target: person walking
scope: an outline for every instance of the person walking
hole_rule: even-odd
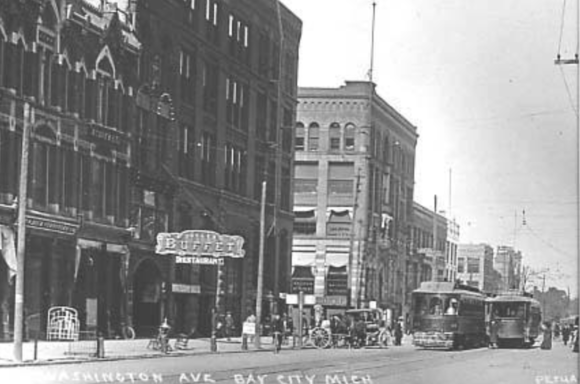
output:
[[[403,330],[403,318],[401,317],[400,316],[395,327],[395,346],[401,346],[402,344]]]
[[[271,331],[272,329],[273,340],[275,345],[274,350],[275,354],[279,353],[281,348],[284,331],[284,325],[280,315],[276,314],[272,317]]]
[[[235,326],[233,317],[230,311],[228,311],[225,318],[225,333],[227,340],[227,341],[231,341],[231,337],[234,335]]]
[[[564,345],[566,346],[570,338],[570,329],[569,325],[565,324],[562,329],[562,340]]]
[[[550,350],[552,347],[552,331],[550,322],[546,322],[542,324],[543,338],[540,348],[544,350]]]
[[[490,329],[489,348],[493,349],[498,347],[498,334],[499,324],[498,320],[494,319],[492,321],[491,319]]]

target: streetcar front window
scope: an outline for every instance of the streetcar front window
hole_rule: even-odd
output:
[[[428,308],[426,297],[424,296],[416,295],[414,301],[414,314],[417,315],[423,315],[427,314]]]
[[[494,306],[493,314],[497,317],[524,317],[525,313],[525,303],[499,303]]]
[[[429,309],[429,314],[434,315],[438,316],[443,314],[442,304],[442,300],[438,297],[434,297],[430,299]]]

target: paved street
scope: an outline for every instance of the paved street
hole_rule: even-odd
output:
[[[410,345],[385,349],[285,350],[276,356],[270,351],[147,358],[101,362],[91,362],[57,365],[0,368],[0,383],[95,383],[112,382],[215,383],[250,384],[359,384],[382,383],[515,383],[549,384],[578,381],[578,355],[556,342],[552,351],[543,351],[538,348],[489,350],[484,348],[464,351],[436,351],[416,350]]]

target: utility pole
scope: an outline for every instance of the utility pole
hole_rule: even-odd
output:
[[[261,348],[261,323],[262,307],[263,285],[263,275],[264,253],[265,231],[265,216],[266,194],[266,179],[262,183],[261,199],[260,222],[259,250],[258,269],[258,277],[256,293],[256,327],[254,340],[256,348]]]
[[[275,162],[274,199],[272,232],[274,236],[274,282],[273,293],[277,297],[273,300],[277,300],[279,296],[280,261],[283,260],[287,263],[286,257],[283,258],[281,254],[279,233],[277,233],[278,217],[278,212],[281,208],[281,186],[282,154],[283,133],[282,126],[283,122],[282,118],[283,104],[282,89],[284,76],[283,75],[285,67],[285,43],[282,18],[281,5],[279,0],[277,0],[276,4],[278,24],[279,42],[278,75],[276,91],[277,95],[276,114],[276,128]],[[277,307],[275,311],[280,311]]]
[[[559,52],[554,64],[559,65],[576,65],[576,112],[576,159],[575,159],[577,168],[575,173],[576,179],[576,199],[577,203],[576,210],[576,215],[577,257],[580,257],[580,75],[579,52],[577,51],[574,56],[574,58],[568,59],[561,59]],[[576,26],[576,36],[577,40],[576,49],[578,50],[580,39],[580,0],[577,1]],[[578,271],[580,273],[580,264],[577,265]]]
[[[30,115],[30,105],[24,102],[21,161],[19,185],[17,225],[18,225],[17,244],[17,264],[15,294],[14,329],[14,359],[19,362],[23,362],[22,349],[24,316],[24,279],[25,257],[26,216],[27,196],[28,167],[29,159],[29,141],[30,129],[29,125]]]
[[[360,185],[360,169],[358,169],[356,177],[356,183],[354,200],[353,207],[352,222],[350,236],[349,246],[348,269],[347,294],[348,294],[347,301],[347,307],[350,308],[352,307],[352,297],[358,297],[353,294],[353,288],[354,286],[352,280],[354,276],[353,269],[354,250],[354,246],[356,230],[356,222],[358,206],[358,200]]]

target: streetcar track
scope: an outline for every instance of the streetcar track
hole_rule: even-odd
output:
[[[361,354],[351,362],[349,361],[342,361],[330,362],[326,359],[318,359],[315,361],[309,360],[309,367],[300,368],[295,365],[305,363],[300,361],[284,363],[267,366],[260,366],[246,367],[242,369],[227,369],[212,372],[212,378],[216,383],[231,382],[233,375],[240,374],[247,376],[251,374],[255,377],[258,375],[265,375],[269,376],[273,374],[282,375],[290,373],[297,374],[304,376],[315,372],[317,376],[333,374],[339,375],[343,374],[347,376],[357,372],[361,372],[366,373],[395,366],[400,369],[403,367],[408,367],[403,372],[413,372],[424,369],[425,364],[419,364],[419,368],[412,369],[407,366],[414,366],[418,363],[425,363],[429,361],[441,359],[452,360],[453,363],[460,363],[466,360],[472,353],[466,354],[466,352],[483,352],[483,349],[473,349],[473,350],[458,352],[448,356],[444,350],[440,355],[439,353],[426,355],[426,357],[407,359],[415,353],[410,352],[403,355],[387,355],[380,353],[388,351],[374,351],[370,354]],[[165,374],[164,377],[169,378],[179,379],[181,373]],[[373,375],[373,378],[377,378],[386,377],[393,374],[385,375]],[[373,359],[366,364],[364,357],[372,357]],[[357,369],[348,371],[348,367],[355,365]],[[386,357],[386,360],[378,360],[379,357]],[[419,353],[422,351],[413,351]],[[458,356],[463,358],[457,359]]]

